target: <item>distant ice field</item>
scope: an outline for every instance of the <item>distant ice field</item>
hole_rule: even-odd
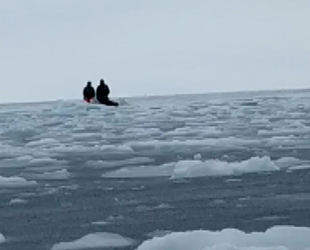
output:
[[[61,101],[41,103],[11,104],[0,104],[0,248],[6,250],[50,249],[54,250],[77,249],[133,249],[140,250],[165,249],[220,250],[270,250],[310,250],[310,90],[297,91],[282,91],[130,98],[122,99],[120,107],[109,107],[77,101]]]

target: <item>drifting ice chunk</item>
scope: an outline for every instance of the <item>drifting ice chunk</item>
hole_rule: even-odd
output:
[[[33,147],[52,146],[61,144],[56,140],[52,138],[44,138],[46,139],[42,139],[37,141],[33,141],[26,144],[27,147]]]
[[[22,187],[35,185],[38,183],[35,181],[27,181],[26,179],[19,177],[4,177],[0,176],[0,188],[11,188]]]
[[[301,160],[298,159],[293,157],[285,157],[281,158],[275,161],[276,165],[281,168],[289,168],[296,165],[300,165],[301,164]]]
[[[17,198],[13,199],[12,199],[9,204],[11,205],[18,204],[26,204],[27,202],[28,201],[23,199]]]
[[[5,240],[4,236],[0,233],[0,244],[4,242]]]
[[[221,176],[238,174],[251,173],[265,171],[276,171],[280,168],[276,166],[274,162],[271,161],[269,157],[257,158],[259,157],[254,157],[248,160],[240,162],[235,162],[231,163],[214,160],[202,162],[197,160],[183,161],[178,162],[175,167],[172,175],[172,179],[181,178],[190,178],[204,176]]]
[[[195,155],[194,155],[193,159],[196,160],[201,160],[202,158],[201,154],[197,154]]]
[[[234,229],[225,229],[221,231],[214,232],[206,231],[195,231],[180,233],[172,233],[162,237],[157,237],[150,240],[146,241],[135,250],[189,250],[187,249],[194,250],[309,250],[310,242],[310,228],[300,228],[288,226],[276,226],[262,233],[253,233],[247,234],[241,231]]]
[[[93,233],[95,234],[90,234],[83,237],[82,238],[72,242],[68,242],[56,244],[52,247],[52,250],[73,250],[80,249],[101,248],[114,248],[127,247],[132,245],[133,244],[133,240],[124,237],[116,234],[110,233]]]
[[[289,170],[292,170],[290,171],[295,170],[299,170],[310,169],[310,164],[308,165],[302,165],[290,167]]]
[[[240,162],[232,162],[232,163],[216,160],[210,160],[205,162],[198,160],[186,160],[180,161],[176,163],[170,163],[159,166],[143,166],[128,168],[124,168],[114,171],[109,172],[102,175],[102,177],[109,178],[136,178],[159,177],[171,177],[172,179],[187,178],[192,178],[206,176],[221,176],[238,175],[248,173],[253,173],[267,171],[277,171],[281,169],[268,157],[254,157],[247,160]]]
[[[234,173],[232,168],[229,168],[229,164],[225,162],[213,161],[203,162],[196,160],[189,160],[185,161],[181,161],[176,164],[175,168],[171,177],[174,179],[179,178],[190,178],[202,176],[206,176],[227,175],[231,175]]]

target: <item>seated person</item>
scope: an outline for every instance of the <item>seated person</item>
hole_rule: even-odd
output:
[[[111,101],[108,97],[110,93],[109,87],[106,85],[103,79],[101,79],[100,82],[99,86],[97,88],[96,93],[96,97],[99,103],[111,106],[118,106],[118,103]]]
[[[87,82],[87,86],[85,87],[83,91],[83,95],[84,101],[88,102],[88,103],[92,101],[94,99],[95,95],[95,91],[91,84],[91,82]]]

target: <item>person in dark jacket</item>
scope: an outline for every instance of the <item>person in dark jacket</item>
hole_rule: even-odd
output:
[[[90,102],[94,99],[95,95],[95,91],[93,87],[92,86],[91,82],[87,82],[87,86],[84,88],[83,93],[84,100],[89,103]]]
[[[118,106],[118,103],[114,102],[109,99],[110,90],[108,86],[108,84],[107,86],[102,78],[100,81],[100,83],[96,90],[96,97],[99,103],[104,104],[110,106]]]

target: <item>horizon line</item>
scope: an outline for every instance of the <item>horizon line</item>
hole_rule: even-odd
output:
[[[205,92],[197,93],[199,92],[186,93],[164,94],[146,94],[127,96],[114,96],[113,99],[136,98],[155,97],[169,97],[178,96],[199,95],[217,95],[224,94],[222,95],[232,94],[245,93],[266,92],[280,92],[301,91],[310,91],[310,88],[283,88],[281,89],[259,89],[245,90],[223,91],[215,91]],[[33,101],[21,101],[1,102],[0,100],[0,105],[7,105],[14,104],[12,105],[25,104],[49,103],[60,101],[73,101],[82,100],[82,98],[80,99],[64,99],[61,98],[57,99],[52,99]]]

